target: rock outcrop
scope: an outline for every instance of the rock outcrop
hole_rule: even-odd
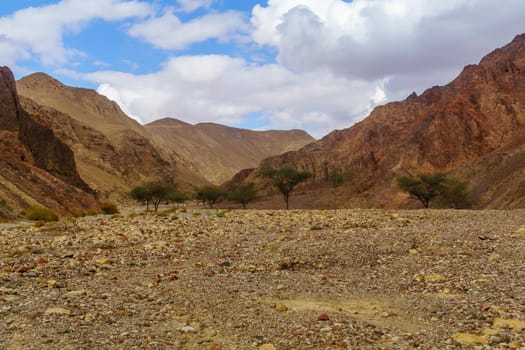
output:
[[[97,205],[92,190],[79,175],[71,149],[53,134],[52,130],[37,122],[21,107],[13,74],[7,67],[1,67],[0,72],[0,162],[2,170],[0,177],[0,196],[2,216],[11,216],[21,209],[32,204],[40,204],[63,212],[75,207],[83,208]]]
[[[347,206],[357,205],[362,206],[398,207],[407,204],[407,198],[397,190],[396,179],[399,175],[413,175],[419,172],[450,172],[470,182],[475,206],[482,207],[513,208],[525,206],[525,144],[525,34],[517,36],[509,45],[496,50],[482,59],[479,64],[467,66],[455,80],[443,87],[432,87],[419,96],[413,94],[405,100],[378,107],[364,120],[347,129],[332,132],[322,139],[297,151],[264,160],[259,167],[272,167],[289,166],[313,172],[317,190],[325,182],[326,187],[318,191],[319,205],[333,201],[324,194],[334,192],[325,190],[334,174],[344,174],[346,179],[338,194],[346,199],[338,205]]]

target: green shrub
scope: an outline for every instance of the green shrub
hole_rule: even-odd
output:
[[[71,213],[72,217],[77,218],[86,216],[86,214],[87,214],[85,210],[79,208],[75,208],[71,210]]]
[[[26,218],[33,221],[43,221],[45,222],[58,221],[59,217],[58,216],[55,212],[50,209],[44,207],[36,206],[32,206],[26,209]]]
[[[86,211],[86,215],[89,216],[93,216],[97,215],[101,213],[100,209],[94,208],[90,208]]]
[[[34,227],[39,228],[45,226],[45,222],[40,220],[41,221],[36,221],[34,225]]]
[[[101,203],[100,207],[101,211],[105,214],[118,214],[119,212],[119,210],[116,204],[108,202],[103,202],[105,203]]]
[[[225,217],[226,216],[226,212],[224,211],[217,211],[216,213],[216,217],[221,218]]]

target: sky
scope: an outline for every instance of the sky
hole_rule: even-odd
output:
[[[283,0],[42,0],[0,0],[0,64],[9,66],[17,78],[36,72],[44,72],[71,86],[91,88],[117,102],[128,115],[144,124],[168,116],[192,123],[211,122],[258,130],[300,128],[319,138],[335,129],[347,128],[367,116],[375,106],[406,98],[412,92],[421,93],[427,88],[448,83],[468,64],[477,63],[487,53],[510,42],[516,35],[525,32],[525,0]]]

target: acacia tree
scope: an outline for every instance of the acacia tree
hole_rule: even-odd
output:
[[[149,203],[153,204],[155,213],[157,211],[159,206],[162,201],[172,201],[174,196],[177,191],[177,185],[170,181],[165,181],[157,180],[155,181],[151,181],[145,182],[139,186],[133,188],[130,193],[131,197],[139,202],[146,203],[147,209],[149,211]]]
[[[432,174],[419,174],[414,178],[403,176],[397,179],[398,185],[401,189],[409,193],[414,198],[419,200],[425,208],[429,208],[430,204],[430,201],[437,197],[440,197],[445,205],[451,205],[457,207],[465,206],[468,195],[466,189],[469,183],[446,177],[448,176],[443,173],[436,173]]]
[[[289,199],[290,195],[296,187],[296,186],[312,177],[312,174],[308,172],[301,172],[295,169],[291,168],[270,168],[261,170],[260,175],[265,178],[269,180],[281,193],[286,204],[286,209],[289,210]]]
[[[227,193],[227,198],[232,201],[241,204],[243,209],[246,209],[247,204],[252,201],[254,201],[257,197],[257,191],[253,182],[241,182],[243,183],[236,184],[231,187]]]
[[[217,187],[213,186],[205,186],[197,189],[196,194],[196,198],[201,201],[202,201],[203,204],[208,204],[209,208],[213,208],[214,204],[218,202],[220,198],[224,195],[224,192]]]

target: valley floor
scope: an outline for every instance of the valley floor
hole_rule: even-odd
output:
[[[388,211],[379,210],[287,211],[256,210],[220,212],[209,210],[189,210],[177,213],[87,217],[43,227],[0,225],[0,349],[385,349],[449,349],[472,348],[464,344],[480,345],[481,349],[525,349],[525,211],[462,211],[444,210]]]

